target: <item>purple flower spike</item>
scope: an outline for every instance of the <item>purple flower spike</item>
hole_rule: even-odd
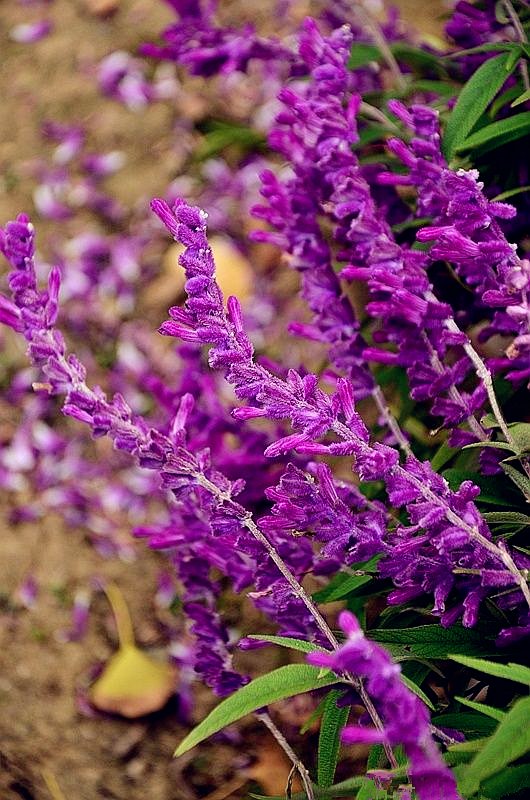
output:
[[[444,763],[431,736],[429,714],[424,704],[405,686],[400,677],[400,668],[385,649],[367,639],[354,615],[344,610],[339,616],[339,624],[348,639],[334,652],[313,652],[308,655],[309,663],[334,670],[339,674],[350,674],[363,679],[366,690],[379,712],[383,727],[379,729],[356,726],[345,727],[342,738],[346,742],[385,743],[391,746],[402,745],[409,760],[409,777],[416,791],[418,800],[462,800],[457,791],[456,782],[449,769]]]

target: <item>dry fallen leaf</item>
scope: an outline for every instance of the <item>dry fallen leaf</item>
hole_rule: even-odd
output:
[[[251,296],[254,291],[254,273],[250,263],[229,239],[214,234],[209,240],[216,267],[216,277],[225,298],[233,294],[243,301]],[[146,289],[144,300],[149,307],[166,307],[169,301],[183,292],[185,280],[184,271],[178,262],[179,256],[183,253],[185,248],[179,243],[174,243],[169,247],[164,256],[162,264],[162,274]]]
[[[156,661],[133,645],[128,644],[120,648],[116,654],[112,656],[99,679],[92,686],[90,692],[90,700],[97,709],[129,718],[138,718],[162,709],[174,692],[175,682],[175,670],[171,665]]]
[[[131,620],[124,598],[117,586],[112,583],[103,588],[112,607],[116,622],[119,641],[119,649],[109,660],[102,673],[89,690],[89,699],[93,706],[99,710],[132,719],[147,715],[163,708],[174,692],[176,671],[170,664],[157,661],[139,649],[135,644]]]
[[[244,769],[243,774],[250,779],[259,783],[264,793],[270,795],[284,795],[292,768],[292,764],[277,743],[273,740],[265,740],[261,746],[258,752],[256,761],[249,767]],[[292,785],[292,792],[301,791],[302,785],[297,775],[295,774]]]

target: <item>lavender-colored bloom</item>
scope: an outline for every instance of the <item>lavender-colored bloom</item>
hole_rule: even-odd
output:
[[[222,296],[214,278],[215,267],[206,237],[206,216],[198,210],[177,202],[173,213],[163,201],[155,200],[152,207],[174,236],[187,247],[180,260],[186,271],[188,299],[185,308],[171,308],[172,319],[161,326],[161,332],[198,343],[210,344],[209,360],[212,367],[222,368],[229,383],[234,383],[238,397],[250,399],[253,405],[233,411],[242,418],[264,414],[270,418],[290,418],[295,432],[274,442],[264,453],[270,457],[281,456],[291,450],[306,454],[355,455],[357,473],[364,480],[384,480],[392,506],[406,506],[412,525],[397,528],[391,558],[381,561],[381,572],[393,578],[398,588],[390,598],[392,603],[433,592],[435,599],[434,612],[443,615],[451,588],[457,592],[457,617],[463,615],[464,625],[476,624],[479,604],[492,588],[482,584],[480,577],[482,569],[501,569],[510,573],[515,592],[520,587],[529,605],[530,596],[514,560],[506,551],[493,543],[491,534],[473,502],[479,489],[466,481],[458,492],[452,492],[443,478],[435,473],[428,462],[421,464],[411,454],[403,467],[395,450],[378,442],[371,444],[368,432],[354,405],[353,388],[348,379],[339,379],[335,395],[323,395],[315,375],[300,375],[291,369],[284,382],[253,361],[252,347],[243,329],[240,309],[235,298],[229,298],[225,312]],[[455,565],[465,562],[472,575],[454,574]],[[339,441],[320,441],[332,431]],[[450,617],[441,616],[445,623]]]
[[[486,399],[481,385],[468,394],[458,389],[473,367],[467,356],[462,356],[454,367],[444,364],[450,346],[467,343],[464,333],[458,343],[447,329],[452,318],[450,305],[437,300],[426,272],[429,261],[424,254],[398,246],[382,211],[378,208],[351,146],[357,137],[355,119],[359,98],[352,94],[357,78],[347,68],[352,35],[345,26],[326,38],[321,35],[313,20],[307,20],[300,41],[300,52],[311,78],[299,89],[286,88],[279,94],[284,106],[269,137],[271,145],[290,161],[295,176],[282,183],[270,173],[264,173],[262,194],[267,198],[270,206],[253,209],[275,229],[273,233],[259,231],[254,237],[277,244],[288,253],[288,262],[302,274],[303,294],[314,314],[313,325],[291,325],[292,331],[330,344],[330,356],[335,365],[352,379],[356,399],[374,393],[374,383],[366,361],[400,365],[407,369],[414,399],[434,399],[433,413],[441,415],[445,426],[452,428],[466,419],[478,429],[474,415]],[[367,347],[358,332],[359,326],[349,301],[342,291],[331,262],[329,245],[321,229],[321,219],[330,220],[340,260],[350,262],[340,273],[343,279],[366,281],[371,295],[365,310],[381,322],[373,338],[378,347]],[[417,123],[426,137],[434,129],[430,113],[417,112]],[[391,344],[392,350],[380,347]]]
[[[255,59],[266,63],[273,62],[275,70],[289,69],[296,61],[293,52],[278,40],[273,38],[268,39],[258,36],[250,24],[240,30],[219,27],[214,19],[217,6],[217,0],[166,0],[179,15],[179,21],[164,31],[162,35],[166,43],[162,46],[144,44],[141,48],[141,53],[148,56],[173,61],[183,65],[194,75],[211,76],[218,73],[227,76],[234,72],[245,72],[250,61]]]
[[[456,4],[445,30],[448,37],[453,40],[460,49],[465,50],[493,42],[505,40],[504,29],[505,25],[500,21],[496,12],[496,0],[483,0],[480,5],[463,0],[459,0]],[[462,56],[458,60],[465,78],[469,78],[483,62],[495,53],[489,52]]]
[[[52,121],[46,121],[42,127],[42,131],[45,138],[55,142],[57,146],[53,154],[53,162],[59,165],[64,165],[70,162],[81,150],[85,141],[85,132],[80,126],[68,125]]]
[[[34,606],[38,596],[39,588],[37,581],[34,575],[30,572],[24,579],[17,589],[15,594],[19,602],[25,607],[29,609]]]
[[[259,520],[260,526],[268,533],[275,531],[289,532],[296,537],[298,530],[324,544],[321,551],[324,563],[316,562],[314,569],[318,571],[332,565],[339,570],[341,565],[364,561],[386,550],[385,539],[388,521],[382,504],[370,503],[352,486],[336,486],[328,465],[321,463],[315,466],[315,477],[291,464],[283,475],[278,486],[266,491],[267,498],[274,502],[270,515]]]
[[[90,593],[85,590],[80,590],[75,593],[72,615],[71,626],[69,629],[58,632],[57,637],[59,641],[66,642],[80,641],[85,635],[87,630],[91,600]]]
[[[391,101],[390,107],[413,131],[415,136],[408,146],[398,140],[390,140],[389,147],[406,165],[408,174],[403,177],[383,172],[378,179],[386,183],[408,182],[416,188],[418,194],[417,215],[431,217],[433,224],[418,231],[418,241],[432,243],[429,255],[431,260],[449,260],[461,279],[472,288],[483,308],[493,307],[497,309],[489,325],[481,331],[480,340],[485,341],[494,334],[514,337],[503,358],[492,359],[489,365],[496,371],[505,370],[509,379],[517,383],[530,379],[528,363],[530,338],[530,272],[527,261],[518,258],[515,246],[507,241],[499,222],[514,217],[515,209],[510,204],[488,201],[477,171],[460,169],[454,172],[448,168],[440,151],[440,136],[435,112],[423,106],[415,106],[409,111],[397,101]],[[468,409],[481,407],[478,399],[469,403]]]
[[[431,736],[429,714],[424,704],[405,686],[400,678],[400,667],[392,661],[386,650],[365,637],[354,615],[349,612],[342,612],[339,617],[339,624],[347,636],[346,642],[333,652],[315,652],[308,655],[308,661],[317,666],[331,669],[340,674],[351,674],[364,679],[365,689],[379,712],[383,725],[382,729],[368,728],[361,725],[345,727],[342,734],[343,741],[350,743],[354,742],[385,743],[391,746],[402,745],[409,760],[409,776],[419,800],[460,800],[455,780],[449,769],[444,763]]]
[[[152,100],[152,93],[151,86],[145,77],[145,68],[141,61],[133,57],[125,51],[115,51],[103,59],[99,65],[98,78],[100,87],[103,93],[123,103],[131,110],[138,111],[145,107]]]
[[[15,42],[25,44],[32,44],[37,42],[49,35],[53,28],[53,23],[49,20],[44,19],[33,23],[23,23],[16,26],[11,30],[9,36]]]

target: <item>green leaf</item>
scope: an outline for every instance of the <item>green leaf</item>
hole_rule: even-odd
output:
[[[508,88],[501,92],[490,106],[487,116],[492,121],[498,118],[499,112],[504,106],[508,106],[521,93],[521,88],[519,85],[515,85]]]
[[[446,71],[439,53],[433,53],[401,41],[390,44],[390,50],[397,60],[405,63],[414,70],[422,74],[426,71],[432,71],[439,75],[443,75]]]
[[[500,202],[510,198],[517,195],[530,191],[530,185],[525,185],[527,186],[522,186],[512,189],[506,191],[499,194],[492,198],[492,202]]]
[[[476,71],[463,88],[447,123],[443,138],[443,150],[447,160],[451,158],[473,129],[475,125],[490,103],[503,86],[510,73],[506,66],[512,61],[511,53],[503,53],[484,62]],[[516,68],[514,63],[511,71]]]
[[[530,100],[530,89],[528,89],[517,97],[511,104],[511,108],[513,108],[529,100]]]
[[[438,472],[441,468],[447,464],[455,454],[459,452],[459,449],[450,447],[447,442],[443,442],[434,455],[431,461],[431,465],[433,470]]]
[[[514,440],[519,454],[524,454],[530,451],[530,423],[513,423],[508,426],[510,433]]]
[[[483,513],[483,517],[488,524],[518,524],[524,526],[530,525],[530,516],[524,514],[519,512],[510,512],[489,512]]]
[[[463,779],[458,789],[465,795],[472,794],[478,790],[482,781],[498,772],[508,764],[525,754],[530,748],[530,727],[528,723],[530,712],[530,697],[526,697],[517,701],[501,722],[493,735],[487,741],[482,749],[468,766]]]
[[[483,714],[470,712],[458,712],[456,713],[446,713],[432,718],[432,724],[438,727],[453,729],[465,733],[468,740],[486,737],[492,734],[496,728],[498,723],[494,720]]]
[[[373,580],[373,576],[362,576],[355,575],[348,576],[337,585],[333,587],[328,587],[314,594],[314,600],[319,603],[323,603],[335,601],[344,598],[351,594],[357,589],[369,582]]]
[[[362,151],[366,146],[374,142],[378,142],[385,141],[389,134],[389,130],[387,126],[377,123],[369,123],[362,126],[359,132],[359,139],[354,144],[352,149]]]
[[[530,479],[511,466],[501,461],[501,466],[510,479],[517,485],[527,499],[530,500]]]
[[[518,47],[514,47],[509,54],[507,63],[505,68],[507,72],[511,72],[515,67],[518,63],[521,58],[523,52],[522,48]]]
[[[337,690],[333,690],[327,695],[320,727],[318,750],[317,773],[319,786],[327,788],[333,784],[340,748],[340,734],[347,721],[349,713],[349,707],[338,708],[336,702],[342,693]]]
[[[483,427],[488,428],[499,428],[501,427],[496,417],[491,413],[487,413],[480,419],[480,423]]]
[[[463,760],[467,760],[474,755],[473,754],[481,751],[489,737],[484,738],[469,740],[449,747],[447,753],[444,755],[444,759],[451,764],[459,763]]]
[[[320,668],[305,664],[292,664],[283,666],[255,679],[225,699],[211,711],[209,715],[190,732],[180,744],[175,752],[175,756],[181,755],[214,734],[250,713],[279,700],[339,682],[339,678],[329,670],[323,674]]]
[[[412,692],[428,706],[432,710],[434,710],[434,707],[432,703],[429,699],[427,695],[423,692],[421,688],[406,676],[401,673],[400,677],[403,682],[411,692]]]
[[[425,92],[434,93],[446,98],[457,95],[460,87],[448,81],[433,80],[425,79],[418,79],[405,88],[403,95],[408,95],[419,92]]]
[[[325,651],[325,648],[320,647],[304,640],[300,640],[295,638],[263,634],[256,634],[254,635],[248,635],[246,638],[277,645],[296,650],[301,652],[308,653],[316,651]]]
[[[442,57],[446,59],[456,59],[464,56],[487,52],[504,52],[509,50],[513,47],[512,43],[504,42],[506,43],[499,42],[501,43],[488,43],[467,49],[453,52]]]
[[[453,153],[458,153],[468,150],[472,150],[480,148],[482,154],[515,140],[522,138],[530,133],[530,112],[524,112],[505,119],[499,120],[485,126],[468,137],[457,142],[453,149]]]
[[[530,764],[522,764],[520,765],[512,765],[508,768],[503,770],[496,775],[485,780],[481,785],[481,792],[486,799],[491,800],[497,800],[497,798],[506,798],[511,795],[516,794],[522,797],[521,793],[523,789],[530,787]]]
[[[348,70],[354,70],[371,62],[378,62],[382,57],[379,48],[374,45],[354,42],[352,47],[348,64]]]
[[[438,625],[427,625],[413,628],[370,630],[367,634],[368,638],[381,644],[392,652],[395,645],[399,646],[409,657],[432,658],[448,658],[450,653],[473,653],[480,655],[491,652],[496,652],[491,638],[481,629],[470,629],[455,625],[448,629],[444,629]]]
[[[356,796],[356,800],[387,800],[389,796],[386,789],[378,788],[373,779],[367,778]]]
[[[472,701],[462,697],[456,697],[455,699],[467,706],[486,715],[499,722],[506,716],[506,712],[485,704]]]
[[[496,677],[504,678],[508,680],[530,686],[530,668],[525,666],[513,663],[503,664],[465,656],[452,654],[448,656],[450,659],[470,668]]]
[[[478,501],[483,504],[490,504],[512,508],[518,496],[516,490],[510,491],[509,487],[502,484],[498,476],[484,476],[470,471],[450,468],[442,473],[443,477],[448,481],[451,489],[458,490],[462,482],[466,480],[470,480],[480,487],[481,491]]]
[[[479,441],[481,442],[476,442],[466,445],[462,448],[463,450],[480,448],[489,447],[511,451],[513,453],[517,452],[513,446],[506,442],[484,441]]]

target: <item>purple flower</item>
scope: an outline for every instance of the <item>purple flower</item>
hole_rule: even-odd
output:
[[[25,44],[32,44],[37,42],[49,35],[53,28],[52,21],[43,19],[32,23],[20,24],[11,29],[9,36],[14,42]]]
[[[239,30],[221,27],[216,24],[215,16],[217,0],[169,0],[170,4],[179,15],[179,21],[164,31],[162,35],[166,43],[162,46],[144,44],[141,48],[141,54],[176,62],[186,67],[191,74],[196,75],[211,76],[219,73],[225,76],[237,71],[246,72],[249,62],[255,59],[266,64],[272,62],[277,70],[281,69],[283,64],[288,66],[295,62],[295,55],[278,40],[273,38],[268,39],[258,36],[250,24]]]
[[[431,736],[429,714],[424,704],[405,686],[400,677],[400,666],[394,663],[386,650],[365,637],[354,615],[346,611],[339,615],[339,624],[348,638],[335,652],[313,652],[308,655],[308,662],[317,666],[331,669],[346,676],[353,675],[363,679],[366,692],[374,703],[382,721],[382,729],[370,728],[360,725],[344,727],[342,738],[347,743],[365,742],[370,743],[384,743],[393,747],[401,744],[409,760],[409,776],[420,800],[460,800],[455,781],[449,769],[444,763]]]

